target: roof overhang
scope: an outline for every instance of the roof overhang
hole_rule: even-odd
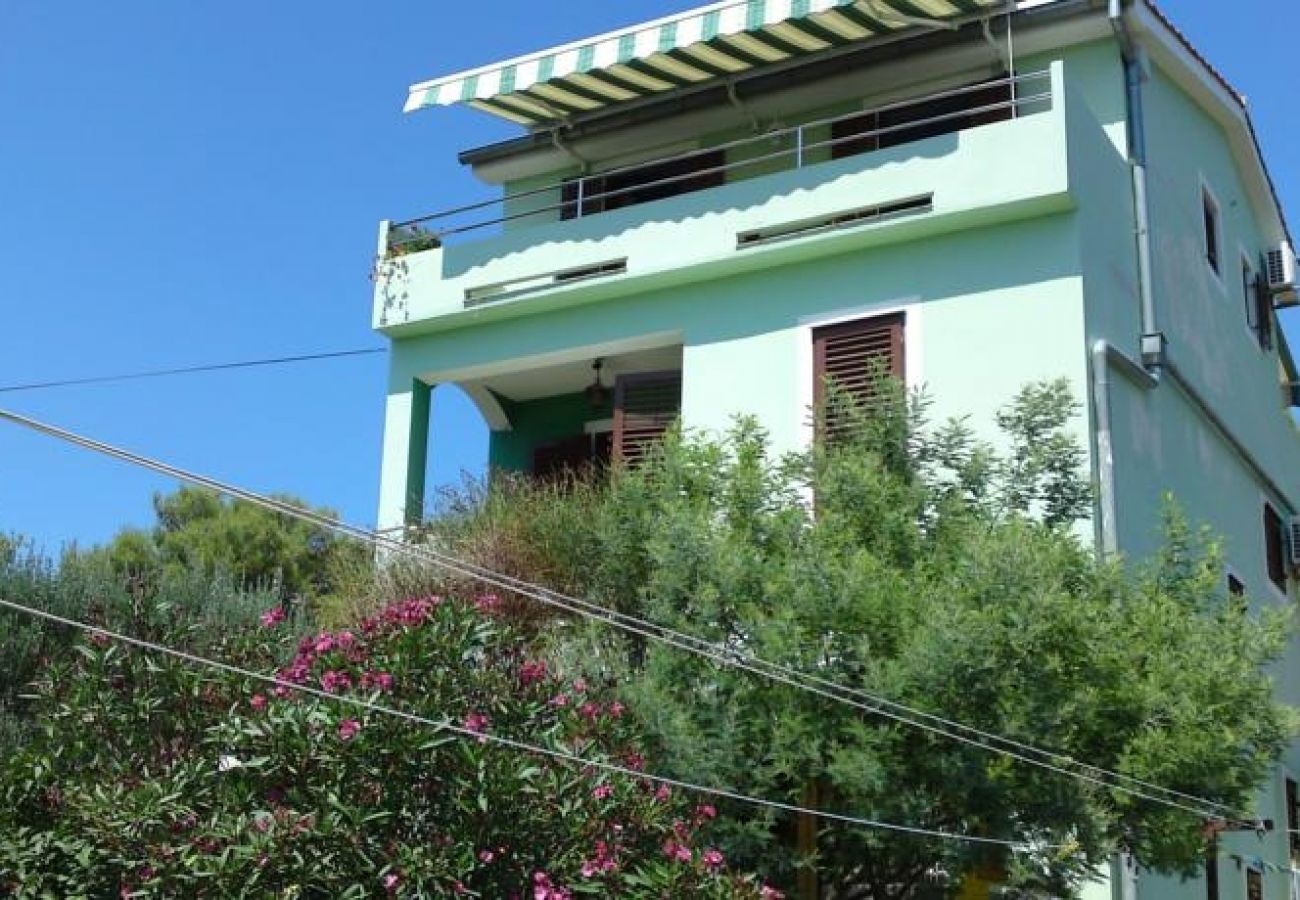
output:
[[[640,101],[727,80],[757,69],[918,31],[952,27],[1026,5],[1012,0],[724,0],[685,12],[550,49],[412,85],[405,107],[407,112],[433,106],[468,105],[525,126],[543,128]]]

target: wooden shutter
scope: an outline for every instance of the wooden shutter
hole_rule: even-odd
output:
[[[613,443],[614,459],[634,466],[643,460],[655,443],[659,442],[680,414],[681,396],[681,371],[620,375],[616,380]]]
[[[1263,521],[1268,575],[1273,584],[1284,593],[1287,589],[1287,546],[1281,517],[1273,507],[1266,503],[1264,507]]]
[[[859,401],[870,402],[877,386],[874,376],[877,370],[900,379],[904,377],[904,352],[903,335],[905,316],[900,314],[863,319],[819,328],[813,331],[814,353],[815,404],[818,411],[832,417],[833,411],[826,409],[828,381],[833,382],[838,388]],[[827,432],[834,434],[836,423],[827,419]]]

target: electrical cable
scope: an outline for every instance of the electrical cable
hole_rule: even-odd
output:
[[[1145,782],[952,721],[745,654],[723,648],[705,640],[648,621],[621,614],[585,600],[565,596],[432,550],[350,525],[320,514],[133,453],[15,413],[0,410],[0,418],[50,436],[255,505],[309,522],[376,547],[429,561],[443,568],[528,597],[579,616],[583,616],[735,668],[956,741],[1070,777],[1209,819],[1230,818],[1219,813],[1232,810],[1224,804]],[[1103,776],[1132,784],[1137,783],[1167,796],[1158,796],[1112,781]],[[885,707],[902,710],[931,721],[918,721]],[[1046,759],[1079,766],[1083,771],[1071,771]],[[1181,797],[1201,805],[1197,808],[1168,797]],[[998,742],[1025,750],[994,746],[987,741]],[[963,729],[967,734],[954,733],[947,728]],[[1039,754],[1047,760],[1028,756],[1025,752]],[[1229,821],[1244,822],[1234,814]]]
[[[387,352],[384,348],[364,348],[351,350],[333,351],[300,355],[151,370],[136,372],[17,384],[0,386],[0,393],[10,393],[146,379],[188,374],[260,367],[379,354]]]
[[[0,607],[31,616],[189,663],[341,704],[449,732],[461,737],[636,779],[742,803],[861,827],[945,840],[1002,846],[1021,851],[1060,849],[1066,845],[1031,845],[1026,842],[953,833],[832,812],[744,794],[730,789],[714,787],[647,773],[627,767],[460,726],[447,719],[438,720],[350,696],[336,694],[198,655],[89,624],[0,598]]]

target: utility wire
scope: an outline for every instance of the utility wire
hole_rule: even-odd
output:
[[[585,600],[569,597],[424,547],[420,547],[332,519],[321,514],[163,463],[15,413],[0,410],[0,418],[58,439],[287,515],[377,547],[428,561],[454,573],[471,577],[493,586],[515,592],[549,605],[765,678],[992,753],[1003,755],[1047,770],[1208,819],[1226,819],[1234,823],[1244,822],[1226,805],[1133,778],[917,710],[864,691],[857,690],[694,637],[642,619],[621,614]],[[1070,770],[1049,760],[1079,767],[1081,771]],[[1193,806],[1170,797],[1179,797],[1200,805]]]
[[[944,840],[1002,846],[1025,852],[1062,848],[1066,845],[1030,844],[1026,842],[961,834],[892,823],[856,816],[809,808],[780,801],[751,796],[730,789],[708,786],[638,771],[631,768],[460,726],[447,719],[439,720],[375,703],[369,700],[329,692],[198,655],[89,624],[0,598],[0,607],[180,660],[274,686],[292,690],[321,699],[449,732],[462,738],[482,742],[653,783],[760,807],[816,817],[820,819],[873,829]]]
[[[261,367],[380,354],[387,351],[383,348],[365,348],[300,355],[151,370],[136,372],[16,384],[0,386],[0,393],[7,393],[42,390],[65,387],[157,378],[180,375]]]

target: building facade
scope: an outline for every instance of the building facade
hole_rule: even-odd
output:
[[[1276,312],[1293,301],[1289,232],[1242,100],[1149,0],[730,0],[582,42],[413,86],[408,110],[462,102],[523,125],[520,139],[462,153],[462,161],[500,193],[481,204],[381,228],[373,326],[392,341],[379,525],[397,528],[422,516],[425,468],[440,436],[428,434],[430,390],[455,383],[473,399],[491,429],[491,464],[537,474],[590,460],[634,459],[678,416],[687,428],[720,429],[739,413],[757,416],[781,450],[810,441],[809,410],[826,375],[851,386],[873,359],[931,395],[935,417],[960,416],[991,432],[995,414],[1026,382],[1066,377],[1084,406],[1073,427],[1089,450],[1098,496],[1094,525],[1099,548],[1141,558],[1156,547],[1162,497],[1172,493],[1190,517],[1222,534],[1230,567],[1224,582],[1260,603],[1291,604],[1294,584],[1288,528],[1300,509],[1299,440],[1290,409],[1295,373]],[[1282,900],[1291,896],[1298,747],[1260,793],[1258,815],[1277,824],[1270,834],[1226,834],[1206,878],[1182,883],[1117,868],[1098,895]],[[1283,698],[1300,704],[1300,645],[1275,674]]]

